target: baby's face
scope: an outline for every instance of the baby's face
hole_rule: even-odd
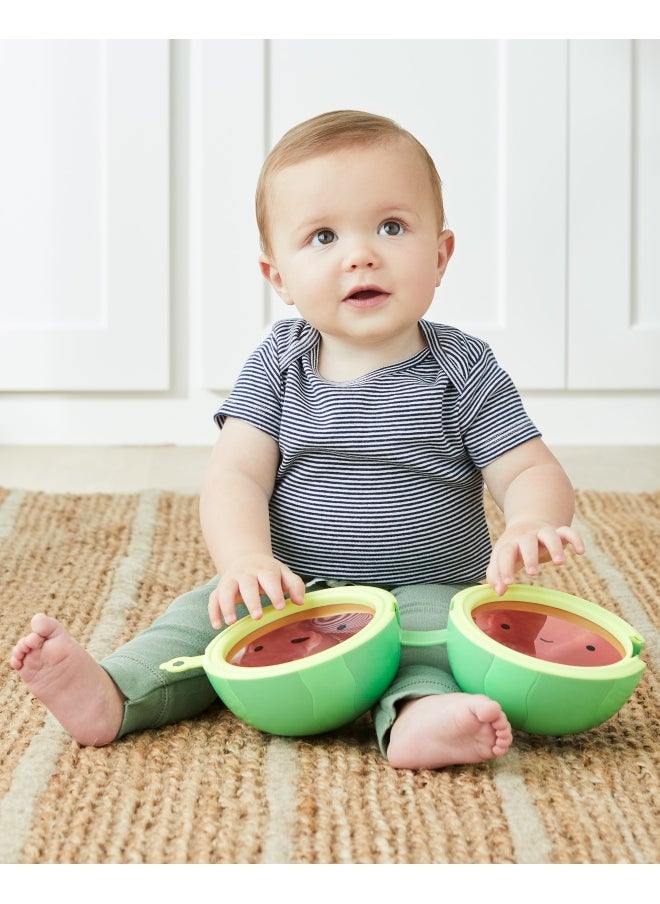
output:
[[[427,312],[453,249],[453,236],[438,225],[428,170],[412,146],[401,138],[383,144],[347,148],[287,167],[274,176],[269,193],[271,255],[262,257],[262,270],[286,303],[295,305],[302,316],[320,331],[325,340],[348,351],[360,345],[401,345],[402,358],[419,350],[418,320]]]

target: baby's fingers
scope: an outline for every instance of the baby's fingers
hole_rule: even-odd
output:
[[[223,619],[219,597],[218,588],[216,587],[209,596],[208,603],[208,612],[211,623],[215,629],[219,629],[222,627]]]
[[[250,574],[240,576],[238,583],[238,602],[242,601],[248,610],[249,614],[255,619],[259,619],[263,615],[263,611],[261,595],[261,585],[258,577]],[[236,594],[230,598],[228,594],[226,601],[221,598],[221,606],[223,611],[223,615],[227,624],[236,620],[235,609]]]
[[[282,578],[285,591],[287,592],[292,602],[298,605],[303,605],[306,589],[302,578],[286,567],[283,570]]]
[[[282,579],[279,571],[275,572],[266,571],[259,573],[258,578],[262,592],[267,596],[275,609],[280,610],[284,608],[286,604],[282,583]]]
[[[236,621],[236,604],[243,602],[254,619],[259,619],[263,613],[258,582],[253,578],[241,576],[240,580],[223,577],[214,591],[210,594],[208,606],[209,615],[213,628],[221,629],[223,622],[228,626]]]
[[[538,572],[537,566],[539,562],[550,562],[558,567],[566,563],[565,546],[570,545],[578,555],[585,552],[584,544],[578,533],[567,525],[559,528],[544,527],[539,530],[537,535],[538,543],[538,551],[536,563],[533,556],[528,560],[526,556],[522,556],[528,574],[532,575]]]
[[[563,542],[564,545],[569,545],[572,547],[576,554],[581,555],[585,552],[585,544],[578,532],[570,526],[562,526],[557,529],[557,533]]]
[[[208,611],[210,620],[212,625],[215,629],[219,629],[223,627],[223,623],[228,625],[236,621],[236,602],[241,602],[237,583],[232,581],[230,587],[230,582],[225,580],[220,582],[214,591],[210,594],[208,604]]]
[[[511,546],[503,547],[496,546],[492,553],[486,574],[486,579],[498,595],[502,595],[506,590],[508,586],[514,582],[515,574],[517,549]]]
[[[565,559],[564,548],[564,543],[558,529],[547,527],[541,529],[538,533],[538,548],[541,561],[549,561],[556,565],[560,565],[564,563]]]

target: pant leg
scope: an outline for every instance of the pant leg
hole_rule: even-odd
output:
[[[177,598],[155,622],[126,644],[103,659],[100,664],[106,670],[125,697],[124,719],[117,737],[142,729],[158,727],[196,716],[218,699],[202,667],[174,674],[160,669],[160,664],[176,657],[201,655],[219,632],[211,626],[207,610],[208,597],[219,581],[217,576],[212,581]],[[249,613],[242,604],[235,607],[239,618]]]
[[[397,716],[399,707],[407,700],[435,694],[453,693],[460,690],[451,673],[445,644],[425,647],[402,646],[400,667],[393,682],[372,711],[377,738],[382,753],[386,755],[390,731]],[[406,630],[424,631],[443,629],[447,627],[451,598],[469,584],[419,584],[397,587],[391,591],[397,600],[402,628]]]

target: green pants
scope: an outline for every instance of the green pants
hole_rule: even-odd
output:
[[[160,664],[176,657],[200,655],[219,632],[211,626],[207,610],[208,597],[218,582],[217,578],[177,598],[160,618],[133,639],[100,662],[126,698],[123,722],[118,737],[140,729],[154,728],[196,716],[218,699],[202,667],[174,674],[160,669]],[[381,751],[386,752],[391,727],[397,715],[397,707],[406,700],[436,694],[455,692],[459,689],[450,672],[445,646],[403,647],[399,670],[393,682],[372,712],[376,732]],[[402,627],[407,630],[434,630],[446,627],[451,598],[467,584],[419,584],[390,588],[398,603]],[[240,604],[237,609],[238,618],[248,614],[247,609]]]

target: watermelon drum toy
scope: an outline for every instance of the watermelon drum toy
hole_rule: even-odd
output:
[[[560,735],[583,731],[606,721],[625,704],[640,681],[645,665],[639,657],[644,641],[624,620],[595,604],[562,592],[526,585],[512,585],[501,598],[487,585],[478,585],[459,592],[452,600],[447,628],[435,631],[403,631],[395,598],[385,590],[364,586],[348,586],[308,592],[301,607],[289,602],[282,611],[267,607],[259,621],[247,616],[221,632],[200,656],[175,658],[160,667],[173,672],[203,667],[218,696],[237,717],[263,731],[286,737],[323,733],[348,723],[370,709],[388,688],[398,669],[402,645],[422,646],[445,645],[454,678],[464,692],[485,694],[499,702],[514,728],[535,734]]]
[[[302,607],[289,602],[282,611],[267,607],[259,621],[246,616],[227,628],[210,643],[202,656],[174,659],[160,667],[172,671],[181,671],[202,666],[216,692],[226,706],[244,721],[263,731],[278,735],[299,736],[322,733],[346,724],[368,710],[382,695],[396,675],[400,657],[400,642],[396,603],[392,595],[376,588],[357,586],[307,592]]]
[[[513,727],[532,734],[553,735],[571,734],[595,727],[611,717],[627,702],[641,679],[646,664],[639,658],[644,641],[629,624],[600,606],[569,594],[534,586],[512,586],[499,598],[489,586],[481,585],[460,592],[453,598],[448,633],[448,655],[455,679],[462,689],[471,693],[484,693],[499,702]]]

